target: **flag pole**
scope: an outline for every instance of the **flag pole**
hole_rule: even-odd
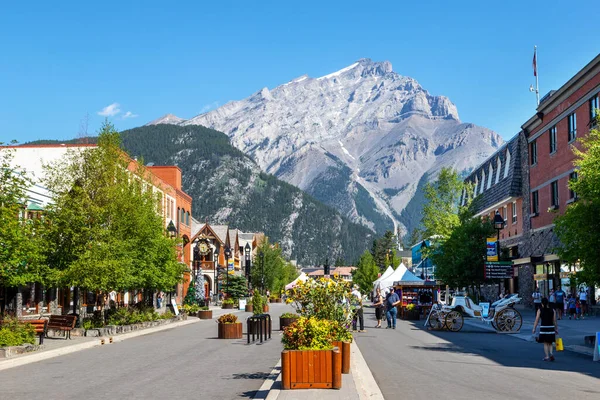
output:
[[[539,107],[540,102],[539,89],[539,74],[537,70],[537,46],[534,46],[535,67],[536,85],[536,90],[537,104]]]

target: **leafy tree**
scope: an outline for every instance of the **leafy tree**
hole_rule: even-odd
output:
[[[247,295],[248,291],[247,285],[247,281],[245,277],[237,275],[232,275],[230,274],[226,281],[226,284],[224,288],[224,292],[234,299],[238,299]]]
[[[423,215],[422,219],[423,233],[422,238],[428,238],[437,235],[444,237],[449,237],[453,229],[460,224],[459,215],[460,208],[459,202],[462,191],[465,187],[465,184],[456,171],[449,168],[443,168],[440,172],[436,181],[432,183],[427,183],[424,190],[427,202],[423,209]]]
[[[357,264],[357,269],[353,271],[353,282],[357,284],[360,288],[361,293],[370,293],[373,288],[373,282],[378,278],[379,270],[378,266],[376,265],[372,255],[369,251],[365,251],[361,256]]]
[[[48,210],[48,217],[51,222],[45,232],[46,254],[55,271],[52,277],[57,286],[74,286],[104,292],[137,288],[169,290],[182,279],[184,267],[177,262],[175,245],[174,241],[165,235],[164,223],[157,207],[161,203],[160,194],[154,192],[152,182],[142,163],[133,163],[120,148],[120,137],[112,125],[106,122],[101,129],[97,148],[76,150],[69,153],[66,160],[47,166],[46,186],[55,194],[54,203]]]
[[[13,149],[0,147],[0,282],[0,287],[20,286],[32,282],[44,282],[47,275],[47,269],[40,251],[39,234],[41,226],[41,219],[26,219],[26,209],[27,205],[26,188],[32,186],[32,181],[23,170],[12,165],[13,155]]]
[[[569,188],[576,193],[578,201],[568,206],[565,213],[555,219],[555,231],[561,243],[558,252],[560,258],[574,265],[578,262],[583,271],[577,273],[578,281],[584,281],[589,284],[600,285],[600,257],[598,251],[600,247],[600,200],[600,129],[591,129],[588,136],[578,139],[581,144],[581,151],[573,145],[572,149],[576,156],[575,166],[579,169],[577,179],[569,181]],[[600,116],[596,115],[596,127],[600,122]]]

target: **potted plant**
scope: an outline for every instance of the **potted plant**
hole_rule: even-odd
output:
[[[348,327],[344,325],[337,321],[331,321],[330,330],[332,337],[333,341],[333,345],[339,348],[342,354],[342,373],[347,375],[350,371],[350,357],[351,351],[350,347],[353,339],[352,335]]]
[[[292,324],[299,316],[298,314],[286,312],[286,313],[281,314],[279,318],[280,326],[280,330],[284,330],[284,328]]]
[[[273,303],[281,303],[281,298],[274,294],[273,293],[270,297],[270,302]]]
[[[201,306],[197,312],[198,318],[203,319],[212,319],[212,310],[210,310],[208,306]]]
[[[245,308],[245,312],[253,312],[254,308],[253,304],[254,298],[255,297],[250,297],[249,301],[246,303]]]
[[[403,317],[401,317],[405,320],[419,320],[420,318],[420,314],[418,309],[416,305],[414,304],[408,304],[405,308],[403,313]]]
[[[268,313],[269,311],[269,305],[268,305],[266,296],[261,296],[262,300],[263,307],[262,308],[263,313]]]
[[[190,316],[196,316],[201,307],[196,304],[184,304],[183,306],[182,304],[181,311],[184,313]]]
[[[342,384],[341,373],[342,359],[340,350],[333,347],[331,332],[331,321],[300,317],[284,330],[282,341],[284,348],[281,355],[282,367],[282,389],[340,389]]]
[[[242,331],[242,323],[238,321],[237,315],[232,314],[225,314],[221,316],[217,319],[218,327],[218,339],[241,339],[243,334]]]
[[[233,309],[234,307],[234,300],[229,298],[230,299],[224,299],[222,303],[222,309]]]

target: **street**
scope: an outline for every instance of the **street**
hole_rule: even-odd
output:
[[[593,363],[589,357],[569,352],[556,353],[556,362],[544,362],[542,346],[534,342],[528,342],[506,335],[497,334],[466,323],[462,331],[457,333],[445,331],[436,332],[424,330],[423,321],[398,321],[397,330],[383,329],[375,329],[374,309],[368,307],[365,311],[365,321],[368,328],[365,334],[355,335],[359,347],[386,399],[403,398],[414,400],[438,398],[449,399],[483,399],[487,400],[528,399],[596,398],[600,396],[600,363]]]
[[[282,304],[270,304],[271,314],[274,319],[272,339],[262,344],[246,345],[246,336],[241,340],[218,340],[216,320],[204,320],[193,324],[63,356],[6,370],[0,372],[0,399],[158,399],[180,398],[215,399],[252,398],[279,359],[282,346],[280,342],[278,315],[292,309]],[[241,321],[251,314],[242,312],[236,314]]]

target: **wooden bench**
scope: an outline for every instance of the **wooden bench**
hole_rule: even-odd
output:
[[[34,319],[32,320],[21,320],[21,322],[26,323],[32,325],[35,330],[36,334],[39,335],[39,345],[43,344],[43,339],[46,334],[46,332],[48,320],[44,319]]]
[[[58,330],[66,332],[65,339],[71,339],[70,331],[75,327],[77,317],[74,315],[63,315],[65,316],[57,315],[51,315],[47,326],[46,333],[50,330]]]

